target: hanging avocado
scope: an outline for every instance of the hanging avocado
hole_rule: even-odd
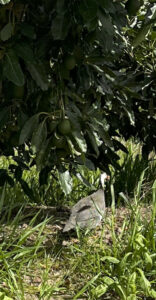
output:
[[[71,131],[71,125],[69,119],[65,119],[61,120],[61,121],[58,126],[58,132],[62,135],[68,135]]]

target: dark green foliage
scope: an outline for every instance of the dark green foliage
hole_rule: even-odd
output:
[[[154,99],[155,95],[155,66],[151,64],[153,54],[145,55],[150,46],[146,42],[146,37],[149,32],[154,36],[155,4],[149,3],[145,5],[139,0],[136,9],[132,9],[132,0],[128,0],[125,6],[122,2],[94,0],[83,1],[77,0],[36,1],[22,0],[8,3],[0,2],[0,132],[1,136],[0,145],[0,154],[8,156],[14,154],[14,149],[18,149],[18,156],[23,159],[27,159],[28,165],[37,164],[38,171],[63,168],[63,173],[67,174],[67,167],[73,174],[79,164],[90,165],[109,171],[110,164],[119,169],[118,156],[114,152],[119,149],[126,150],[115,140],[119,135],[127,139],[131,136],[136,136],[144,143],[143,152],[145,156],[152,150],[156,143],[154,129],[156,124]],[[71,126],[68,134],[61,136],[58,125],[63,118],[68,118]],[[132,24],[132,16],[136,15],[136,23]],[[145,43],[145,50],[139,47],[141,42]],[[16,179],[20,177],[17,170],[15,174]],[[139,10],[144,9],[144,15],[140,14]]]

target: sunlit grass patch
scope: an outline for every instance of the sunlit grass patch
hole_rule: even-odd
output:
[[[106,216],[103,222],[102,226],[92,231],[80,231],[79,236],[73,235],[65,236],[62,232],[62,224],[60,219],[60,225],[55,223],[51,218],[38,223],[37,214],[21,223],[21,217],[22,211],[11,221],[5,224],[1,224],[1,249],[0,262],[1,266],[0,273],[0,291],[13,299],[109,299],[145,299],[155,299],[156,280],[155,227],[155,202],[156,185],[153,186],[153,204],[149,207],[142,207],[139,197],[141,190],[141,181],[138,185],[138,190],[130,207],[126,208],[118,208],[114,207],[107,209]]]
[[[155,234],[156,230],[154,223],[155,217],[155,205],[156,181],[153,188],[153,207],[151,212],[148,216],[148,222],[146,223],[144,218],[145,216],[142,217],[141,205],[139,202],[139,198],[135,200],[134,209],[129,212],[124,220],[119,232],[116,232],[116,213],[113,218],[109,218],[103,227],[110,225],[110,230],[109,243],[106,243],[105,239],[105,235],[97,237],[90,246],[87,242],[82,245],[84,246],[72,246],[71,251],[77,258],[78,262],[74,270],[74,274],[79,274],[83,273],[82,279],[80,279],[82,287],[73,298],[78,300],[81,295],[87,295],[88,299],[113,299],[130,299],[145,299],[146,296],[149,299],[155,299],[156,295],[156,255],[155,251],[156,243],[156,238]],[[138,185],[138,194],[140,189],[140,185]],[[139,194],[134,196],[136,197],[140,195]],[[103,228],[103,234],[105,231]]]
[[[23,178],[33,190],[38,202],[32,202],[23,192],[19,184],[12,187],[6,186],[0,189],[0,210],[1,214],[0,225],[0,299],[5,300],[13,299],[17,300],[38,299],[42,300],[81,299],[114,299],[133,300],[137,299],[144,300],[156,299],[156,228],[155,224],[156,214],[156,181],[154,184],[156,168],[154,157],[150,162],[144,161],[140,153],[140,148],[133,152],[133,144],[130,152],[121,157],[120,163],[122,167],[120,171],[112,170],[111,178],[106,190],[106,201],[108,206],[101,226],[91,231],[79,231],[65,235],[61,232],[69,212],[63,206],[71,206],[81,198],[98,188],[100,170],[93,172],[81,168],[82,181],[75,176],[73,180],[73,191],[69,196],[65,196],[56,181],[49,177],[47,189],[39,190],[37,170],[33,168],[29,171],[24,171]],[[84,176],[90,184],[83,185]],[[7,161],[3,162],[7,168]]]

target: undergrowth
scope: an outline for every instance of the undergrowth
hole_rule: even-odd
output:
[[[0,300],[22,300],[37,299],[41,300],[66,299],[87,299],[92,300],[99,299],[144,300],[156,299],[156,229],[155,225],[156,213],[156,165],[154,156],[147,161],[142,158],[140,148],[129,142],[129,153],[120,155],[120,170],[111,169],[111,177],[106,188],[107,211],[101,227],[91,231],[82,231],[77,229],[74,234],[63,234],[62,229],[68,216],[63,211],[61,215],[54,210],[43,214],[43,205],[57,206],[72,205],[80,199],[98,188],[100,171],[89,172],[85,169],[78,169],[78,176],[73,178],[73,192],[66,197],[61,190],[58,182],[50,175],[47,186],[40,188],[38,182],[38,174],[35,168],[24,171],[23,178],[34,192],[36,201],[30,200],[23,192],[18,183],[11,187],[6,185],[0,189]],[[0,163],[3,168],[7,168],[11,159],[2,158]]]
[[[29,170],[24,170],[22,178],[33,192],[34,197],[28,197],[23,191],[20,184],[16,182],[13,187],[7,186],[6,191],[6,198],[5,202],[6,208],[16,206],[22,207],[20,206],[27,203],[32,204],[56,206],[71,205],[75,203],[81,198],[86,196],[98,188],[99,184],[99,180],[100,170],[90,171],[86,168],[82,166],[78,166],[76,176],[73,176],[73,187],[72,191],[69,195],[65,195],[61,189],[59,181],[56,176],[50,174],[47,181],[47,185],[39,186],[39,176],[36,167],[32,166]],[[143,171],[145,171],[144,181],[142,186],[142,190],[146,203],[151,201],[151,188],[156,177],[156,157],[153,152],[150,155],[148,160],[142,157],[140,144],[136,144],[133,140],[124,143],[124,145],[128,150],[128,154],[118,150],[118,154],[120,158],[118,162],[119,168],[114,168],[110,166],[110,182],[106,184],[106,190],[105,190],[107,205],[110,205],[111,201],[110,184],[113,183],[115,192],[116,202],[120,204],[121,200],[120,193],[124,192],[129,198],[133,198],[134,191],[136,188],[140,177]],[[7,158],[5,157],[1,157],[0,162],[0,167],[8,169],[9,164],[13,162],[11,157]],[[0,193],[2,189],[0,186]]]
[[[124,194],[121,195],[127,203],[128,207],[125,216],[120,223],[117,218],[113,186],[111,186],[112,202],[109,215],[105,217],[102,227],[93,231],[78,231],[74,237],[63,235],[61,222],[56,225],[54,216],[39,222],[38,219],[40,210],[33,218],[23,214],[22,209],[12,218],[7,215],[1,217],[0,236],[0,296],[3,300],[15,299],[19,300],[32,299],[88,299],[92,300],[97,299],[121,299],[125,300],[144,299],[156,299],[156,230],[155,226],[156,206],[156,180],[152,189],[152,203],[150,213],[144,218],[141,213],[141,209],[142,205],[141,200],[143,177],[143,173],[138,184],[132,203],[130,203]],[[0,206],[2,207],[5,201],[5,187],[1,196]]]

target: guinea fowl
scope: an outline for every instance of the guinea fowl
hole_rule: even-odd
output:
[[[92,229],[99,225],[103,216],[105,212],[105,205],[104,186],[105,180],[108,179],[108,175],[106,173],[102,173],[100,177],[101,186],[103,186],[101,188],[92,194],[88,196],[83,198],[80,200],[72,207],[70,216],[65,225],[63,232],[67,232],[71,230],[71,229],[75,229],[76,227],[77,226],[81,228],[87,228]]]

